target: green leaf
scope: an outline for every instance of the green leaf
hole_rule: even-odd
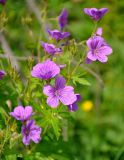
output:
[[[51,123],[55,134],[57,139],[58,140],[60,136],[60,131],[61,131],[59,123],[59,120],[57,118],[53,118],[52,120],[51,118]]]
[[[78,83],[84,85],[88,85],[89,87],[90,84],[86,79],[81,77],[75,76],[72,77],[73,80],[72,80],[75,85],[77,84],[75,83]]]

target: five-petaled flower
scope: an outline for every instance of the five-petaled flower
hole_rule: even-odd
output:
[[[45,43],[41,41],[41,44],[44,49],[44,51],[48,53],[49,54],[53,55],[61,53],[63,51],[59,48],[56,48],[55,45],[47,43]]]
[[[58,18],[58,21],[60,29],[63,30],[63,29],[66,25],[68,21],[68,11],[65,9],[63,9]]]
[[[76,94],[77,99],[76,100],[75,102],[69,105],[68,106],[69,111],[74,112],[78,110],[78,107],[76,103],[80,101],[81,99],[81,98],[80,94]]]
[[[56,30],[48,30],[50,29],[47,30],[50,36],[54,39],[58,41],[66,38],[71,35],[70,34],[69,32],[59,32],[61,31],[54,29]]]
[[[99,9],[95,8],[84,8],[83,10],[85,14],[89,15],[93,20],[97,21],[101,19],[106,13],[108,10],[107,8],[103,8]]]
[[[93,61],[96,61],[97,60],[103,63],[106,62],[107,62],[108,58],[107,56],[111,54],[112,53],[112,49],[105,41],[101,36],[94,36],[90,38],[89,38],[86,43],[88,47],[88,49],[87,58]]]
[[[0,79],[2,79],[5,75],[6,73],[2,70],[0,70]]]
[[[26,123],[22,125],[22,132],[23,138],[23,142],[25,145],[29,145],[31,140],[36,143],[40,143],[39,142],[41,139],[40,135],[42,131],[42,129],[38,126],[36,125],[34,120],[30,120],[26,121]]]
[[[65,79],[61,76],[57,76],[59,77],[56,77],[55,84],[55,86],[48,85],[44,86],[43,91],[43,93],[47,96],[48,96],[47,100],[47,104],[53,108],[55,108],[59,105],[59,101],[60,101],[65,105],[69,105],[74,103],[77,99],[76,95],[74,93],[74,88],[71,86],[67,86],[65,85],[66,83]]]
[[[30,106],[26,106],[25,108],[22,106],[17,106],[12,113],[11,111],[10,114],[10,115],[14,117],[17,121],[18,120],[22,121],[22,122],[27,120],[30,119],[30,118],[33,114],[32,107]]]
[[[60,69],[58,65],[52,61],[51,60],[47,60],[41,63],[36,64],[33,68],[32,73],[31,71],[32,76],[37,78],[46,80],[50,79],[54,77],[58,74],[60,73]]]

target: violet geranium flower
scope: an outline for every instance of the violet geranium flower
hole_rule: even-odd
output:
[[[0,4],[4,5],[6,2],[6,0],[0,0]]]
[[[58,18],[58,22],[61,30],[63,30],[63,29],[66,25],[68,21],[68,11],[65,9],[63,9]]]
[[[30,106],[26,106],[25,108],[22,106],[17,106],[12,113],[11,111],[10,114],[10,115],[16,119],[16,120],[25,121],[29,119],[33,114],[32,111],[32,107]]]
[[[67,86],[65,85],[66,83],[65,79],[61,76],[57,76],[59,77],[56,77],[55,84],[55,86],[48,85],[44,86],[43,91],[43,93],[47,96],[48,96],[47,100],[47,104],[53,108],[55,108],[59,105],[59,101],[61,101],[64,105],[68,105],[73,104],[76,100],[77,98],[75,94],[74,93],[74,88],[71,86]]]
[[[70,33],[68,32],[61,32],[55,29],[56,30],[48,30],[50,29],[47,30],[50,36],[54,39],[58,41],[68,37],[69,35],[70,37]]]
[[[45,43],[41,41],[41,44],[45,51],[46,52],[49,54],[54,55],[58,53],[61,53],[63,51],[59,48],[56,48],[55,45],[51,44]]]
[[[42,130],[39,126],[35,125],[35,121],[33,120],[28,120],[24,125],[23,123],[22,130],[23,140],[22,140],[25,145],[29,145],[31,140],[36,143],[40,143],[39,142],[41,139],[40,135],[42,131]]]
[[[2,79],[5,75],[6,73],[2,70],[0,70],[0,79]]]
[[[54,77],[58,74],[60,73],[60,69],[59,66],[52,61],[51,60],[47,60],[42,63],[39,63],[34,66],[32,71],[31,72],[32,76],[37,78],[47,80]]]
[[[84,10],[83,10],[85,14],[89,15],[93,20],[97,21],[101,19],[106,13],[108,10],[107,8],[103,8],[99,9],[95,8],[84,8]]]
[[[72,104],[68,105],[68,107],[69,111],[73,112],[77,111],[78,107],[76,103],[80,101],[81,99],[81,98],[80,94],[76,94],[77,100]]]
[[[106,62],[107,62],[108,58],[106,57],[112,53],[112,49],[105,41],[101,36],[94,36],[90,38],[86,41],[86,43],[89,49],[87,54],[87,58],[93,61],[96,61],[97,60],[103,63]]]

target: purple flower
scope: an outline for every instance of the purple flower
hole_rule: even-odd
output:
[[[47,104],[53,108],[55,108],[59,105],[59,101],[61,101],[64,105],[68,105],[73,104],[76,100],[77,98],[75,94],[74,93],[74,88],[71,86],[65,86],[66,82],[64,78],[60,76],[58,76],[55,81],[55,86],[48,85],[44,86],[43,91],[43,93],[47,96],[48,96],[47,100]]]
[[[62,51],[60,48],[56,48],[55,45],[51,44],[45,43],[41,41],[41,44],[45,51],[46,52],[49,54],[53,55],[59,53],[63,52]]]
[[[106,13],[108,10],[107,8],[103,8],[99,9],[95,8],[84,8],[84,13],[90,16],[90,18],[91,16],[93,20],[97,21],[101,19]]]
[[[41,139],[40,135],[42,130],[39,126],[35,125],[35,121],[33,120],[29,120],[24,124],[23,124],[22,128],[23,142],[25,145],[29,145],[31,140],[36,143],[40,143],[39,142]]]
[[[0,70],[0,79],[2,79],[5,75],[6,73],[4,71]]]
[[[57,30],[48,30],[50,29],[47,30],[49,34],[52,38],[58,40],[56,41],[61,40],[68,37],[69,35],[70,37],[70,33],[68,32],[61,32]]]
[[[90,38],[89,38],[86,43],[87,43],[87,45],[89,49],[87,54],[87,58],[93,61],[96,61],[97,60],[103,63],[106,62],[107,62],[108,58],[107,59],[107,55],[110,55],[112,53],[112,49],[105,41],[101,36],[94,36]]]
[[[68,106],[69,110],[72,112],[76,111],[78,108],[77,104],[75,104],[81,100],[81,98],[80,94],[76,94],[77,100],[73,103],[69,105]]]
[[[61,30],[63,30],[63,29],[67,23],[68,21],[68,11],[65,9],[63,9],[58,18],[58,22]]]
[[[10,112],[10,115],[14,117],[16,120],[25,121],[29,119],[33,114],[32,111],[32,107],[31,106],[27,106],[24,108],[23,106],[19,106],[15,108],[13,112]]]
[[[0,0],[0,4],[3,4],[3,6],[6,2],[6,0]]]
[[[50,60],[46,60],[45,62],[36,64],[33,68],[32,73],[31,71],[32,76],[38,78],[42,79],[47,80],[54,77],[58,74],[60,73],[60,69],[59,66],[52,61]]]

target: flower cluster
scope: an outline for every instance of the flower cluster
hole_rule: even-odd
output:
[[[45,80],[47,81],[47,83],[43,88],[43,93],[48,97],[46,102],[50,107],[54,108],[58,107],[60,102],[65,105],[69,107],[67,108],[71,111],[76,111],[78,107],[77,108],[76,102],[80,101],[77,95],[80,95],[74,93],[74,89],[72,86],[68,86],[66,85],[66,81],[63,76],[60,76],[60,70],[61,66],[56,64],[54,61],[48,59],[44,61],[44,62],[36,64],[33,68],[32,72],[31,73],[33,77]],[[61,31],[57,30],[47,30],[50,36],[57,41],[61,40],[69,36],[71,34],[68,32],[62,32],[63,28],[66,26],[67,22],[68,13],[67,10],[63,10],[60,15],[58,19],[59,26]],[[62,49],[58,48],[53,44],[45,43],[41,41],[41,44],[44,49],[44,51],[53,56],[53,55],[58,54],[62,52]],[[51,78],[55,78],[55,82],[54,86],[49,83]]]
[[[102,36],[102,28],[98,28],[95,34],[89,38],[86,42],[88,48],[87,57],[87,62],[89,63],[93,61],[97,61],[97,60],[103,63],[107,62],[108,58],[107,56],[111,54],[112,53],[112,49],[107,43]],[[95,9],[97,8],[85,8],[84,10],[84,14],[85,13],[91,17],[92,17],[93,20],[97,21],[101,19],[105,14],[108,10],[107,8]]]
[[[29,145],[31,140],[35,142],[36,143],[38,143],[41,139],[40,135],[42,130],[40,127],[35,124],[35,121],[30,119],[33,114],[34,114],[32,110],[32,107],[30,106],[26,106],[25,108],[22,106],[17,106],[14,110],[13,112],[9,112],[11,113],[9,114],[17,120],[21,121],[22,123],[22,127],[21,129],[23,137],[23,140],[22,140],[25,145]]]
[[[62,74],[62,73],[61,69],[66,67],[66,64],[63,65],[57,64],[56,60],[57,56],[58,56],[64,52],[63,45],[63,40],[70,36],[70,32],[65,32],[63,31],[68,21],[68,12],[64,8],[58,18],[58,22],[59,30],[55,29],[53,30],[47,29],[48,34],[50,38],[50,40],[54,40],[55,44],[53,44],[41,41],[40,43],[44,50],[44,51],[47,55],[45,60],[39,63],[34,66],[31,72],[31,76],[35,78],[41,79],[43,83],[43,86],[42,91],[45,96],[45,103],[47,107],[50,106],[51,108],[55,108],[60,107],[61,104],[65,106],[71,112],[75,112],[78,108],[77,104],[81,99],[81,98],[80,94],[76,93],[75,94],[74,87],[68,84],[70,79],[73,78],[73,74],[71,74],[75,72],[70,73],[67,83],[65,78]],[[24,106],[17,106],[12,113],[10,111],[10,115],[22,123],[21,131],[23,138],[22,140],[25,145],[29,145],[31,141],[38,143],[40,142],[41,138],[40,133],[41,135],[42,130],[37,124],[36,126],[35,120],[31,119],[34,113],[32,107],[30,106],[22,107]],[[91,36],[87,41],[86,39],[87,50],[86,59],[87,63],[90,63],[94,61],[99,61],[103,63],[107,62],[108,58],[108,57],[112,52],[112,48],[108,45],[106,41],[102,36],[102,28],[95,28],[94,34],[93,32]],[[85,8],[84,13],[90,16],[95,22],[97,24],[99,20],[103,17],[108,10],[107,8],[95,9],[97,8]],[[4,77],[6,73],[4,71],[0,70],[0,80]],[[89,110],[93,107],[92,106],[89,102],[85,110]],[[5,0],[0,0],[0,3],[4,4]],[[75,67],[76,69],[80,66],[80,62],[79,65]],[[64,44],[69,44],[71,43],[65,42]],[[59,47],[60,45],[61,43],[61,48]],[[77,43],[73,44],[76,45]]]

